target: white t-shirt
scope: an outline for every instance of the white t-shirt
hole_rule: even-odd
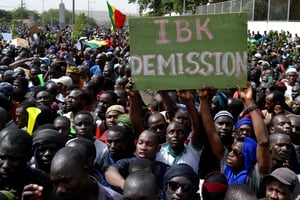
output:
[[[170,150],[169,144],[161,148],[160,150],[161,151],[157,153],[156,157],[156,161],[158,161],[162,162],[171,166],[178,164],[183,163],[187,164],[193,168],[195,173],[198,174],[198,171],[200,158],[202,151],[203,148],[199,149],[193,146],[192,143],[191,141],[188,146],[185,145],[182,153],[178,155],[174,155]]]

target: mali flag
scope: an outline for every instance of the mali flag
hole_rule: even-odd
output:
[[[114,33],[115,31],[116,33],[117,28],[122,28],[124,26],[126,18],[126,15],[121,12],[114,7],[112,6],[107,2],[107,3],[109,14],[111,21]]]

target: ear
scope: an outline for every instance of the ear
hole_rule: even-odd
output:
[[[271,134],[275,132],[274,127],[270,127],[269,129],[270,133]]]

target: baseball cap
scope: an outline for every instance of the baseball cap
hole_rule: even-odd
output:
[[[283,184],[294,187],[299,183],[297,175],[291,170],[287,168],[283,167],[275,169],[271,174],[270,174],[266,176],[265,175],[264,182],[266,184],[268,183],[270,179],[275,179]]]
[[[56,83],[56,84],[60,83],[66,86],[67,87],[71,86],[73,83],[72,79],[68,76],[63,76],[57,79],[52,79],[50,80]]]
[[[119,105],[113,105],[111,106],[107,109],[106,114],[112,111],[117,111],[121,113],[121,114],[125,114],[125,110],[123,106]]]

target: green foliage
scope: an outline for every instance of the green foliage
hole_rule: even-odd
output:
[[[11,24],[10,29],[10,30],[12,34],[12,38],[14,38],[18,36],[18,32],[16,27],[15,24]]]
[[[20,8],[22,7],[20,7],[16,8],[16,9],[12,11],[13,18],[16,19],[23,19],[21,18],[25,19],[28,19],[29,17],[29,13],[27,9],[25,8],[27,7]]]
[[[267,36],[268,40],[270,40],[274,41],[277,47],[280,48],[284,45],[283,44],[287,42],[287,36],[286,32],[282,30],[281,32],[270,30],[271,31],[269,31]]]
[[[256,43],[253,43],[248,41],[248,49],[247,47],[248,53],[248,61],[250,61],[252,57],[252,55],[254,55],[258,50],[257,45],[256,47]]]
[[[13,17],[12,13],[8,11],[0,9],[0,22],[3,23],[8,23],[12,21]]]
[[[161,16],[166,14],[170,14],[173,12],[178,13],[182,13],[183,11],[183,5],[185,1],[185,10],[190,10],[195,11],[197,6],[200,4],[199,0],[128,0],[129,3],[137,3],[139,6],[139,11],[141,16],[143,14],[141,13],[147,9],[151,10],[149,12],[149,16]]]
[[[59,25],[59,9],[51,9],[47,11],[42,13],[41,16],[41,22],[42,24],[46,24]],[[72,22],[72,12],[65,10],[65,20],[66,24],[71,24]]]
[[[86,17],[84,13],[80,13],[80,14],[76,16],[74,28],[72,35],[72,39],[75,40],[76,40],[80,37],[83,36],[83,30],[85,27],[86,21],[87,21]]]

